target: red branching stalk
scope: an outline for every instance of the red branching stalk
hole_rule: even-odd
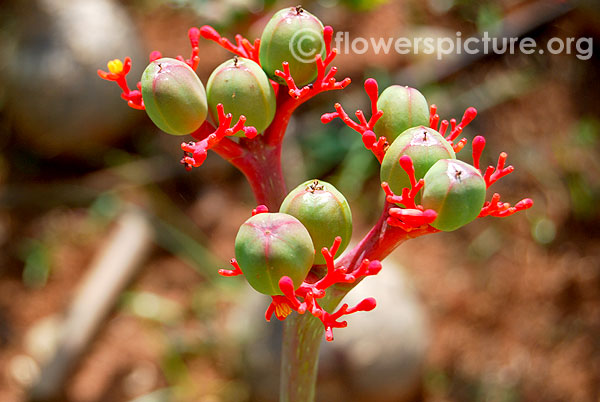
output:
[[[284,79],[288,88],[287,94],[281,87],[277,94],[277,110],[273,122],[264,134],[265,142],[270,145],[281,144],[290,118],[295,109],[310,99],[324,91],[343,89],[351,83],[350,78],[346,78],[341,81],[336,81],[335,76],[338,67],[331,67],[327,72],[327,69],[337,55],[337,49],[331,47],[331,43],[333,35],[333,29],[329,26],[324,27],[324,39],[326,54],[324,61],[319,53],[316,56],[317,72],[317,77],[313,83],[300,88],[297,87],[293,78],[290,73],[289,65],[286,61],[282,65],[283,70],[277,70],[275,74]]]
[[[345,124],[357,132],[362,135],[363,142],[366,148],[372,151],[380,163],[382,161],[389,144],[386,138],[382,136],[378,138],[374,132],[374,127],[378,120],[383,115],[383,111],[377,108],[378,94],[378,85],[375,79],[370,78],[365,81],[364,86],[366,92],[369,98],[371,106],[371,118],[367,121],[362,110],[357,110],[355,114],[358,120],[358,123],[351,119],[339,103],[334,104],[335,112],[323,114],[321,118],[322,123],[326,124],[339,117]]]
[[[517,212],[533,207],[533,202],[530,198],[526,198],[520,201],[513,206],[508,203],[500,202],[500,196],[498,193],[494,193],[491,200],[485,203],[478,217],[492,216],[497,217],[506,217],[512,215]]]
[[[130,90],[126,80],[126,75],[130,72],[132,63],[130,58],[126,57],[123,63],[118,58],[108,62],[107,66],[109,71],[98,70],[97,73],[103,79],[116,82],[122,90],[121,96],[127,103],[131,107],[135,109],[141,110],[145,109],[143,102],[140,82],[136,83],[137,90]],[[186,63],[195,71],[199,63],[199,42],[200,32],[197,28],[193,27],[188,30],[188,36],[192,49],[190,59],[184,59],[183,56],[176,56],[177,59]],[[149,56],[149,61],[152,62],[163,57],[159,51],[152,51]]]
[[[217,104],[217,114],[218,126],[215,131],[207,136],[203,139],[197,142],[193,142],[182,143],[181,147],[185,154],[181,161],[189,171],[193,167],[200,167],[206,159],[208,150],[212,148],[224,139],[225,137],[233,135],[242,130],[246,137],[250,139],[254,138],[257,134],[257,130],[251,126],[245,126],[246,116],[240,116],[236,124],[231,127],[232,117],[231,113],[225,114],[223,104]],[[206,126],[202,125],[200,129],[205,130]],[[232,148],[235,145],[231,144]]]
[[[197,69],[199,62],[199,45],[200,31],[197,27],[193,27],[188,30],[188,36],[192,49],[191,54],[189,59],[185,59],[181,56],[175,57],[179,60],[184,62],[190,66],[194,71]]]
[[[200,34],[206,39],[211,40],[217,43],[225,49],[241,57],[253,60],[260,65],[259,58],[260,39],[255,39],[253,43],[239,34],[235,35],[236,45],[235,45],[226,38],[221,36],[214,28],[208,25],[204,25],[199,29]]]
[[[402,189],[402,195],[395,195],[385,181],[381,185],[386,195],[387,203],[402,204],[405,208],[390,208],[387,223],[392,226],[397,226],[408,233],[414,230],[430,224],[436,219],[437,213],[433,210],[429,209],[425,210],[422,205],[417,205],[415,201],[417,195],[424,185],[424,179],[416,180],[414,165],[410,157],[405,155],[399,159],[399,163],[409,177],[411,187]]]
[[[136,90],[130,90],[127,83],[126,78],[127,74],[130,72],[132,63],[130,58],[126,57],[123,64],[118,58],[108,62],[107,65],[109,71],[98,70],[97,72],[100,77],[106,80],[116,82],[122,91],[121,96],[127,103],[132,108],[140,110],[145,110],[141,92],[141,84],[138,82]]]
[[[232,270],[225,269],[221,269],[217,272],[222,276],[231,277],[241,275],[243,274],[235,258],[230,259],[230,264],[235,268]]]
[[[346,252],[336,261],[336,265],[347,267],[348,273],[358,268],[364,259],[375,260],[381,261],[406,240],[437,232],[439,231],[428,225],[422,225],[409,231],[399,226],[390,225],[389,221],[391,209],[395,208],[395,205],[386,201],[379,219],[373,227],[357,245],[351,250]],[[350,289],[345,289],[344,294]]]
[[[453,141],[461,134],[463,130],[477,115],[477,110],[473,107],[469,107],[465,112],[458,126],[455,119],[448,120],[442,120],[440,124],[436,106],[432,105],[430,109],[430,127],[437,130],[444,136],[449,126],[452,131],[445,138],[452,146],[457,154],[467,143],[467,138],[462,138],[457,144]],[[500,194],[494,193],[491,200],[485,203],[478,217],[492,216],[499,217],[504,217],[509,216],[519,211],[527,209],[533,205],[533,201],[528,198],[521,200],[514,207],[507,203],[500,202]],[[503,151],[499,156],[498,161],[495,167],[490,164],[482,175],[488,188],[499,179],[515,171],[513,166],[505,166],[507,154]],[[473,166],[481,172],[480,163],[480,159],[486,144],[486,139],[482,136],[475,136],[472,141],[472,150]]]
[[[285,195],[285,184],[281,170],[280,153],[280,146],[272,147],[264,145],[264,139],[257,135],[255,128],[251,126],[245,126],[245,117],[241,116],[234,126],[230,127],[232,119],[231,114],[225,114],[222,105],[218,104],[217,109],[218,126],[216,129],[206,121],[192,136],[199,141],[180,144],[185,155],[180,162],[188,169],[202,165],[210,148],[241,171],[247,179],[252,189],[258,203],[266,204],[271,208],[277,208]],[[228,137],[240,131],[244,131],[246,138],[241,138],[236,142]]]
[[[533,201],[528,198],[523,199],[513,206],[508,203],[500,202],[500,194],[494,193],[491,200],[485,203],[478,217],[492,216],[497,217],[507,217],[517,212],[533,207]],[[501,178],[513,172],[514,170],[513,166],[509,166],[505,167],[505,163],[508,155],[503,151],[499,156],[496,167],[489,165],[483,176],[487,188],[497,181]],[[473,165],[481,171],[480,164],[480,158],[486,143],[484,136],[476,136],[472,142]]]
[[[457,126],[456,119],[446,120],[439,121],[440,117],[437,113],[437,105],[431,105],[430,110],[430,127],[440,132],[443,137],[446,133],[449,126],[450,128],[450,133],[445,138],[450,144],[455,152],[456,153],[461,151],[467,143],[467,139],[463,138],[456,143],[454,143],[455,139],[461,134],[463,130],[477,115],[477,111],[473,106],[466,109],[460,122]]]
[[[327,67],[329,66],[337,54],[337,49],[331,47],[331,43],[333,35],[333,28],[330,26],[325,26],[323,36],[326,53],[325,60],[323,60],[320,54],[316,54],[317,74],[317,79],[311,84],[298,89],[293,78],[290,73],[289,62],[282,62],[283,71],[279,70],[274,71],[276,75],[285,80],[289,94],[293,99],[305,101],[319,93],[328,90],[344,89],[351,82],[348,77],[338,83],[334,77],[337,71],[337,67],[333,67],[326,72]]]

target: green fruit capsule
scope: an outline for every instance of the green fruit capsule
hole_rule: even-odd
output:
[[[236,57],[223,63],[214,70],[210,76],[207,85],[207,92],[209,109],[213,120],[217,115],[217,107],[219,103],[223,104],[225,113],[232,113],[234,123],[243,114],[246,118],[246,125],[255,127],[259,133],[264,131],[271,123],[274,117],[276,109],[276,100],[274,90],[267,76],[258,64],[248,59]]]
[[[235,240],[235,253],[236,259],[249,284],[259,292],[269,295],[280,295],[279,281],[284,275],[291,278],[295,288],[301,285],[308,273],[313,263],[315,252],[309,233],[299,220],[290,215],[282,213],[262,213],[249,218],[240,228]]]
[[[283,79],[275,75],[276,70],[283,71],[282,62],[289,62],[290,72],[297,86],[303,86],[314,80],[317,74],[316,55],[320,54],[325,58],[325,47],[323,37],[324,26],[319,19],[301,7],[300,6],[279,10],[267,24],[261,37],[259,53],[260,64],[269,77],[279,83],[286,84]]]
[[[431,224],[434,228],[444,231],[452,231],[474,220],[479,214],[485,202],[486,190],[486,184],[479,170],[464,162],[454,159],[443,159],[435,163],[427,173],[424,178],[425,183],[422,202],[424,208],[435,210],[438,214],[436,220]]]
[[[143,73],[141,81],[142,98],[148,115],[155,125],[165,132],[174,135],[185,135],[197,130],[205,120],[207,115],[207,100],[204,86],[194,71],[184,62],[169,58],[161,58],[150,63]]]
[[[384,112],[382,116],[375,125],[374,132],[379,136],[385,136],[390,144],[403,132],[409,128],[422,125],[429,126],[429,108],[425,97],[417,90],[411,87],[396,85],[392,85],[384,90],[379,97],[377,103],[377,107]]]
[[[388,149],[383,159],[380,172],[380,178],[382,182],[387,182],[394,193],[401,194],[403,188],[411,188],[409,176],[399,164],[399,158],[407,154],[412,159],[415,170],[415,174],[416,180],[423,178],[428,170],[440,159],[455,159],[455,153],[450,145],[436,130],[423,126],[417,126],[409,129],[400,134]]]
[[[321,180],[310,180],[303,183],[290,192],[284,200],[279,211],[294,216],[306,227],[312,239],[316,252],[314,264],[325,264],[325,260],[320,251],[324,247],[331,247],[336,237],[341,236],[342,242],[336,256],[343,252],[350,240],[352,233],[352,217],[349,205],[344,196],[331,184]]]

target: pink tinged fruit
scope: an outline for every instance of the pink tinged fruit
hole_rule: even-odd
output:
[[[402,133],[409,128],[417,126],[429,126],[430,115],[429,114],[429,107],[425,98],[419,91],[411,87],[396,85],[392,85],[384,90],[379,96],[377,103],[378,109],[383,111],[383,115],[375,125],[374,129],[376,136],[385,136],[390,144]]]
[[[297,6],[283,9],[277,12],[270,20],[265,27],[260,40],[259,58],[261,66],[270,78],[282,84],[286,83],[283,78],[274,73],[278,70],[283,70],[283,63],[288,62],[289,72],[294,79],[296,85],[301,86],[308,84],[317,77],[317,67],[316,56],[320,55],[324,59],[326,54],[323,38],[324,27],[319,19],[301,7]]]
[[[289,193],[284,200],[280,208],[280,212],[289,214],[300,220],[310,233],[315,249],[319,250],[332,244],[337,236],[342,237],[342,242],[337,252],[336,256],[342,253],[350,241],[352,233],[352,214],[348,203],[344,196],[334,186],[327,182],[315,179],[304,182]],[[326,259],[320,254],[316,254],[314,264],[324,264]]]
[[[432,209],[437,212],[437,217],[430,225],[436,229],[444,231],[453,231],[476,219],[480,213],[485,201],[486,191],[486,183],[478,169],[460,160],[442,159],[435,163],[424,177],[424,190],[422,199],[423,207]]]
[[[246,117],[245,125],[255,127],[259,133],[264,131],[272,122],[276,112],[276,99],[274,89],[265,73],[258,64],[251,60],[235,56],[217,67],[210,76],[207,83],[207,95],[209,111],[215,121],[217,116],[217,105],[222,104],[226,113],[231,113],[234,121],[242,116]]]
[[[165,132],[174,135],[184,135],[189,134],[198,129],[206,119],[207,113],[207,100],[204,86],[192,68],[183,61],[169,58],[161,58],[151,62],[144,71],[141,81],[141,91],[146,112],[155,125]]]
[[[313,263],[315,252],[309,233],[299,220],[290,215],[282,213],[257,213],[241,225],[235,240],[235,253],[237,263],[251,286],[259,292],[270,295],[283,294],[279,287],[279,282],[282,277],[287,276],[291,279],[295,287],[300,286],[306,277]]]
[[[455,154],[451,146],[436,130],[423,126],[419,126],[408,129],[401,134],[387,150],[382,162],[380,173],[380,178],[382,182],[387,182],[392,191],[397,194],[401,194],[403,189],[411,187],[410,178],[399,162],[401,157],[408,156],[412,161],[415,176],[417,181],[425,176],[428,170],[440,159],[455,159]]]

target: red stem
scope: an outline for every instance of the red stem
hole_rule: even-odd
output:
[[[362,240],[351,250],[347,252],[335,262],[337,267],[343,266],[347,268],[347,272],[350,273],[359,267],[362,262],[365,258],[371,260],[382,260],[386,257],[397,247],[406,240],[437,231],[428,225],[408,232],[398,227],[388,225],[387,220],[389,216],[389,209],[396,205],[386,202],[384,206],[383,211],[378,221]]]
[[[255,196],[257,204],[264,204],[271,210],[278,210],[281,203],[287,192],[281,168],[281,140],[273,145],[268,145],[266,134],[257,136],[251,140],[242,138],[238,143],[227,137],[223,138],[211,148],[215,152],[242,172],[248,181]],[[272,131],[272,135],[283,137],[291,112],[290,110],[287,119],[274,120],[268,131]],[[207,121],[197,131],[192,134],[195,140],[201,140],[215,130],[214,126]]]
[[[304,99],[296,100],[290,97],[286,90],[288,87],[280,87],[277,96],[277,105],[275,117],[269,127],[265,131],[263,135],[265,143],[270,146],[280,146],[285,135],[289,121],[293,112],[300,104],[304,102]]]
[[[281,142],[273,146],[267,144],[267,138],[260,136],[252,140],[241,139],[240,143],[247,152],[246,156],[238,160],[230,161],[239,168],[245,175],[252,189],[258,204],[266,205],[270,211],[275,211],[279,210],[280,205],[287,193],[287,190],[281,167]]]
[[[280,145],[285,135],[288,124],[292,114],[299,106],[323,91],[310,91],[304,96],[298,99],[293,99],[288,93],[287,88],[288,87],[281,85],[277,94],[277,104],[276,113],[273,121],[264,133],[265,143],[271,146]]]

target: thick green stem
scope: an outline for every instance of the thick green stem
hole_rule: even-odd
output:
[[[280,402],[289,402],[310,401],[314,400],[318,367],[318,361],[320,345],[323,334],[323,325],[318,319],[309,314],[302,315],[292,314],[284,321],[283,334],[282,355],[280,375]]]
[[[284,322],[281,366],[280,395],[280,402],[314,402],[316,387],[320,346],[324,333],[324,328],[322,322],[307,312],[302,315],[295,313],[287,317]],[[322,307],[329,311],[333,310],[352,287],[333,288],[325,297],[319,301]]]

